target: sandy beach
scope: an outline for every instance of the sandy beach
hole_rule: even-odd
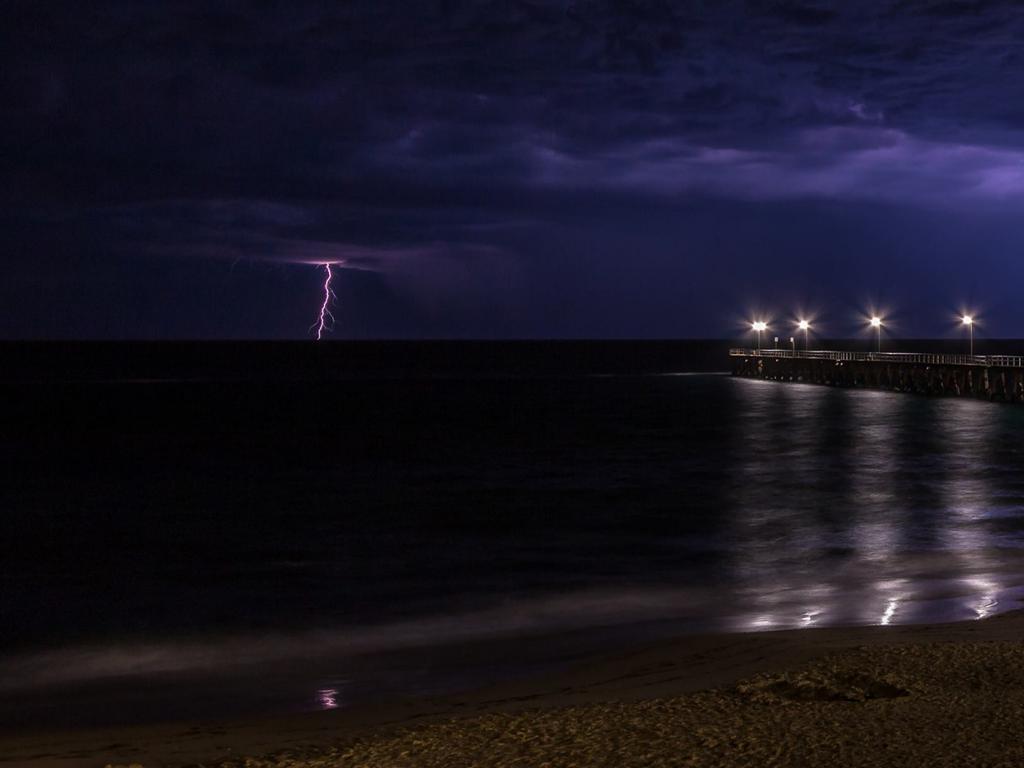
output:
[[[1024,702],[1024,610],[979,621],[916,626],[828,628],[742,634],[690,636],[588,659],[558,673],[439,698],[396,701],[329,712],[236,722],[182,723],[46,733],[8,733],[0,737],[0,764],[30,768],[85,768],[110,765],[175,766],[576,766],[853,765],[857,766],[1024,765],[1024,736],[1019,735]],[[502,652],[499,642],[465,652]]]

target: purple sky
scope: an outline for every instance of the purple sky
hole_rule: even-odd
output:
[[[858,313],[882,306],[896,336],[953,336],[960,307],[978,313],[980,336],[1024,336],[1018,287],[1024,278],[1024,13],[1009,3],[622,2],[349,0],[345,2],[10,1],[0,31],[0,160],[4,279],[0,284],[0,337],[162,337],[305,338],[318,310],[322,279],[315,262],[336,261],[336,337],[731,337],[754,312],[781,323],[800,309],[815,313],[824,335],[859,334]]]

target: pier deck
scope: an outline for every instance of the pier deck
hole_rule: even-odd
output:
[[[1011,402],[1024,402],[1024,355],[970,355],[890,352],[858,352],[834,350],[754,349],[733,348],[728,352],[733,361],[733,375],[783,381],[796,381],[834,386],[867,387],[931,395],[964,396]]]

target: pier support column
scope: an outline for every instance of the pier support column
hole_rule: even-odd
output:
[[[930,395],[946,395],[967,396],[1007,402],[1024,402],[1024,368],[962,364],[959,357],[936,355],[905,356],[912,361],[898,362],[867,355],[834,354],[835,359],[806,358],[791,356],[781,351],[767,350],[761,355],[736,349],[731,355],[733,359],[732,375],[784,382],[806,382],[832,386],[876,388]],[[841,359],[858,356],[862,359]],[[928,365],[918,360],[929,360]]]

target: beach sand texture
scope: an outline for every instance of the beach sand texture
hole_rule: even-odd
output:
[[[1024,763],[1024,645],[1015,643],[941,643],[863,649],[840,653],[787,673],[758,675],[721,690],[625,703],[606,703],[455,719],[356,743],[306,760],[288,754],[257,761],[225,762],[220,766],[338,766],[451,768],[477,766],[1019,766]]]
[[[561,673],[431,700],[402,700],[375,706],[233,723],[178,724],[59,733],[11,734],[0,738],[0,768],[98,768],[135,763],[150,768],[201,766],[205,768],[421,767],[502,766],[812,766],[1024,766],[1024,612],[1015,611],[983,620],[936,625],[885,627],[845,627],[742,634],[691,636],[586,661]],[[500,653],[501,644],[486,647]]]

